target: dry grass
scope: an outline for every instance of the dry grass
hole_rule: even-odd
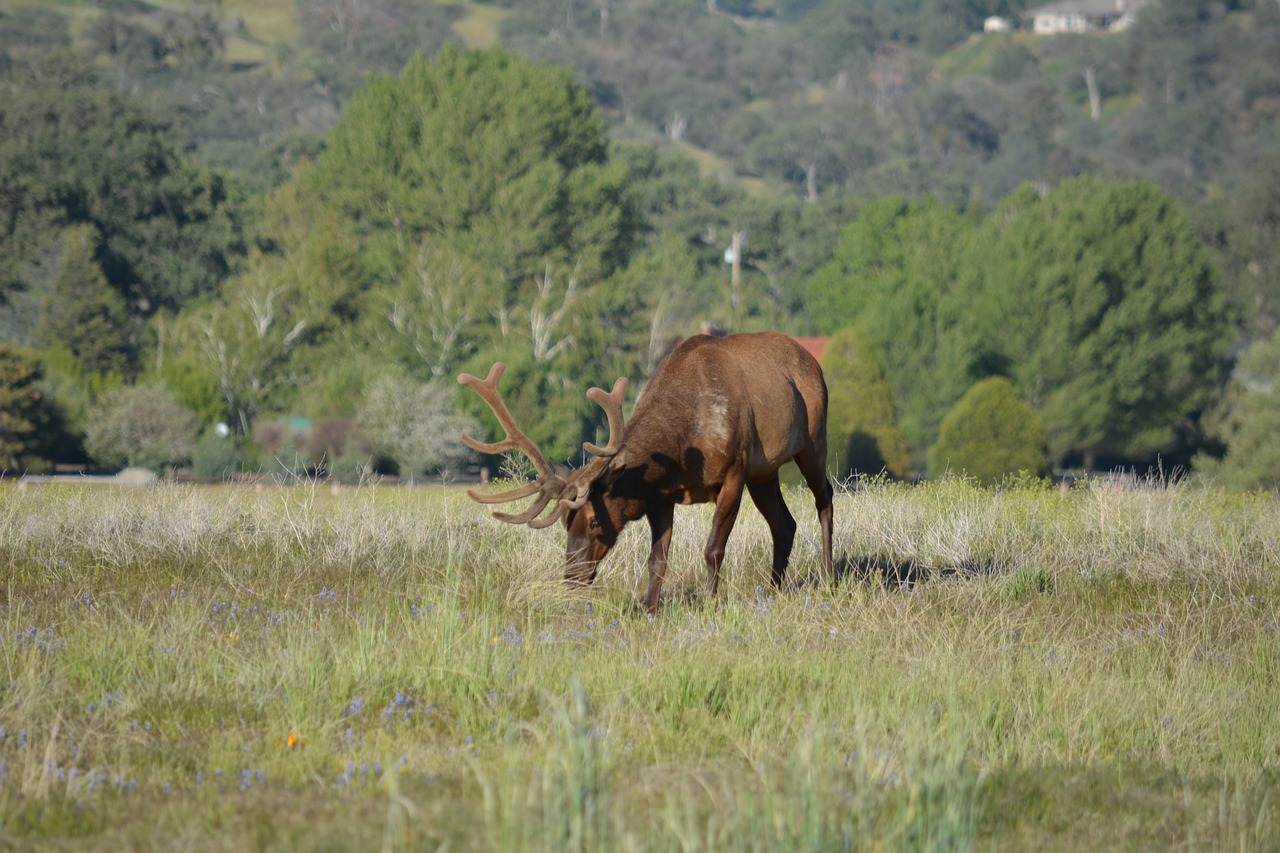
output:
[[[454,489],[183,488],[123,492],[88,488],[0,488],[0,847],[450,847],[456,849],[1000,849],[1273,848],[1280,836],[1274,800],[1280,733],[1276,726],[1278,502],[1139,482],[1059,493],[1027,485],[993,493],[952,481],[916,489],[886,485],[838,497],[836,540],[842,580],[834,586],[821,576],[811,498],[789,493],[801,529],[786,590],[767,588],[768,530],[746,509],[730,542],[726,587],[713,602],[702,593],[701,551],[710,519],[705,506],[679,512],[666,603],[653,622],[637,608],[648,536],[631,528],[591,589],[570,592],[559,581],[563,535],[501,525]]]

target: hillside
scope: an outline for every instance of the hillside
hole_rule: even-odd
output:
[[[570,454],[593,429],[574,380],[595,360],[634,377],[649,376],[670,344],[712,319],[732,329],[826,335],[865,322],[877,336],[899,412],[923,412],[912,440],[923,454],[937,420],[976,380],[1021,370],[1023,393],[1041,418],[1047,411],[1035,341],[1007,351],[980,337],[980,310],[953,295],[960,285],[991,296],[993,318],[1019,293],[1064,320],[1064,341],[1079,342],[1125,299],[1153,282],[1193,301],[1125,310],[1124,329],[1164,315],[1181,319],[1149,334],[1165,344],[1192,327],[1206,334],[1190,368],[1156,378],[1163,356],[1123,379],[1124,399],[1160,383],[1178,403],[1151,436],[1112,441],[1100,422],[1083,459],[1109,444],[1121,461],[1222,452],[1234,434],[1233,395],[1221,393],[1233,359],[1280,326],[1280,6],[1269,0],[1160,0],[1123,31],[1059,35],[981,32],[985,16],[1018,14],[1010,2],[775,0],[536,0],[481,3],[419,0],[62,0],[0,0],[0,194],[8,227],[0,236],[0,344],[33,349],[13,356],[23,377],[37,358],[71,436],[82,433],[92,406],[112,386],[161,381],[206,425],[230,417],[247,438],[257,419],[289,414],[350,420],[368,382],[394,368],[429,383],[487,358],[529,358],[531,407],[556,445]],[[1058,197],[1096,232],[1063,232],[1083,251],[1122,231],[1093,271],[1052,252],[1054,219],[1027,218],[1018,244],[999,229],[1016,211],[1055,210]],[[916,301],[847,300],[852,274],[864,288],[905,276]],[[1162,267],[1141,242],[1163,233],[1186,255]],[[1008,273],[992,282],[990,253],[999,244]],[[937,349],[952,334],[957,351],[932,369]],[[530,165],[571,138],[580,141],[538,168]],[[1135,342],[1132,335],[1104,343],[1110,358]],[[1064,461],[1086,449],[1073,438],[1055,452]],[[1053,290],[1071,279],[1080,287],[1074,304]],[[740,265],[724,264],[732,242],[745,241]],[[1094,201],[1111,192],[1123,205],[1098,211]],[[1060,384],[1084,375],[1081,365],[1057,371]],[[1090,397],[1061,384],[1067,403]],[[880,215],[884,229],[858,227]]]
[[[263,179],[263,147],[322,134],[367,73],[395,73],[416,50],[431,55],[448,40],[471,48],[503,43],[537,60],[573,67],[622,138],[675,142],[700,154],[706,172],[774,181],[811,200],[830,192],[931,194],[961,205],[973,197],[994,200],[1025,180],[1051,183],[1085,171],[1147,176],[1175,193],[1201,195],[1212,185],[1232,185],[1278,134],[1280,76],[1270,59],[1280,50],[1280,15],[1271,3],[1202,4],[1169,0],[1125,33],[1048,37],[1022,32],[981,35],[982,16],[1011,11],[1002,1],[977,4],[964,15],[941,3],[872,3],[855,12],[839,2],[711,3],[651,0],[485,3],[418,0],[202,0],[189,4],[156,0],[67,1],[53,9],[23,0],[4,0],[7,39],[31,41],[43,18],[66,16],[75,53],[90,59],[117,86],[167,99],[187,116],[211,159],[259,185]]]

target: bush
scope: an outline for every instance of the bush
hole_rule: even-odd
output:
[[[308,477],[314,473],[317,460],[313,459],[307,445],[306,436],[290,424],[288,420],[261,421],[254,428],[254,437],[258,451],[256,469],[269,476],[287,479]]]
[[[104,466],[115,467],[125,465],[156,470],[180,464],[190,459],[198,426],[195,416],[179,404],[168,390],[157,386],[127,386],[107,392],[90,411],[85,430],[85,446],[93,459]]]
[[[822,360],[829,393],[828,412],[828,466],[837,479],[842,480],[853,474],[879,474],[886,471],[895,478],[908,478],[911,473],[911,461],[907,439],[897,425],[892,395],[871,340],[859,326],[842,330],[831,339]]]
[[[456,389],[434,384],[423,384],[406,377],[388,375],[374,380],[367,389],[358,418],[359,425],[379,454],[396,463],[401,476],[410,480],[429,471],[461,467],[470,458],[470,451],[460,440],[460,433],[482,434],[475,420],[455,412]]]
[[[243,469],[243,454],[234,437],[229,435],[219,435],[215,430],[211,429],[205,432],[192,448],[192,467],[196,476],[205,479],[229,479]]]
[[[1037,476],[1049,474],[1045,428],[1009,380],[1003,377],[992,377],[975,384],[947,414],[941,423],[938,441],[929,452],[929,472],[934,478],[948,472],[962,473],[985,485],[995,485],[1012,474],[1025,473]]]
[[[1225,446],[1225,455],[1220,460],[1203,453],[1193,463],[1198,471],[1231,490],[1276,489],[1280,484],[1280,443],[1274,439],[1280,430],[1280,393],[1276,390],[1280,379],[1280,330],[1270,338],[1257,342],[1242,354],[1221,404],[1205,418],[1206,432]]]
[[[345,483],[364,483],[375,478],[378,461],[376,455],[357,442],[350,442],[342,453],[335,457],[326,461],[325,470],[330,478]]]

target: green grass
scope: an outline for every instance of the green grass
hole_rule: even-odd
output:
[[[1280,840],[1277,810],[1280,504],[1274,498],[1128,483],[1058,493],[1028,486],[999,492],[948,482],[915,489],[884,484],[836,499],[836,549],[843,576],[834,587],[821,578],[811,498],[789,493],[801,529],[785,591],[768,589],[768,531],[753,509],[743,510],[716,601],[702,594],[701,548],[711,519],[705,506],[679,512],[667,596],[656,620],[639,612],[647,531],[630,527],[593,588],[570,592],[559,582],[564,534],[500,525],[455,489],[191,488],[0,487],[0,849],[212,849],[349,848],[589,850],[1275,849]]]

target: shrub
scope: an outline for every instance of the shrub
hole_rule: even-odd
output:
[[[1045,428],[1011,382],[1003,377],[991,377],[973,385],[942,420],[938,440],[929,453],[929,473],[936,477],[948,472],[963,473],[984,485],[995,485],[1012,474],[1025,473],[1039,476],[1049,474]]]
[[[213,428],[205,432],[192,448],[192,467],[196,476],[205,479],[229,479],[243,469],[243,454],[234,437],[230,435],[219,435]]]
[[[1276,390],[1280,379],[1280,331],[1270,338],[1257,342],[1243,353],[1220,405],[1204,419],[1206,432],[1225,446],[1225,455],[1220,460],[1203,453],[1193,461],[1196,469],[1227,488],[1238,491],[1277,488],[1280,484],[1280,444],[1274,439],[1280,428],[1280,393]]]
[[[170,392],[162,387],[143,385],[123,387],[107,392],[90,411],[85,430],[85,447],[93,458],[102,465],[113,467],[128,465],[156,470],[182,463],[190,459],[198,426],[195,416],[179,404]]]
[[[401,476],[409,479],[442,468],[453,468],[465,464],[471,453],[460,441],[459,433],[480,434],[480,429],[473,419],[457,414],[455,408],[456,390],[433,383],[423,384],[406,377],[387,375],[374,380],[366,391],[358,418],[361,429],[368,437],[375,451],[397,464]]]
[[[828,465],[838,480],[854,474],[878,474],[884,471],[897,478],[908,478],[911,473],[911,462],[907,439],[897,425],[892,395],[871,340],[859,326],[842,330],[831,339],[822,361],[829,392],[828,413]]]
[[[261,421],[254,427],[254,438],[257,450],[257,460],[253,468],[267,475],[288,479],[293,477],[304,478],[313,474],[316,461],[310,454],[305,435],[293,427],[288,419],[269,421]]]

